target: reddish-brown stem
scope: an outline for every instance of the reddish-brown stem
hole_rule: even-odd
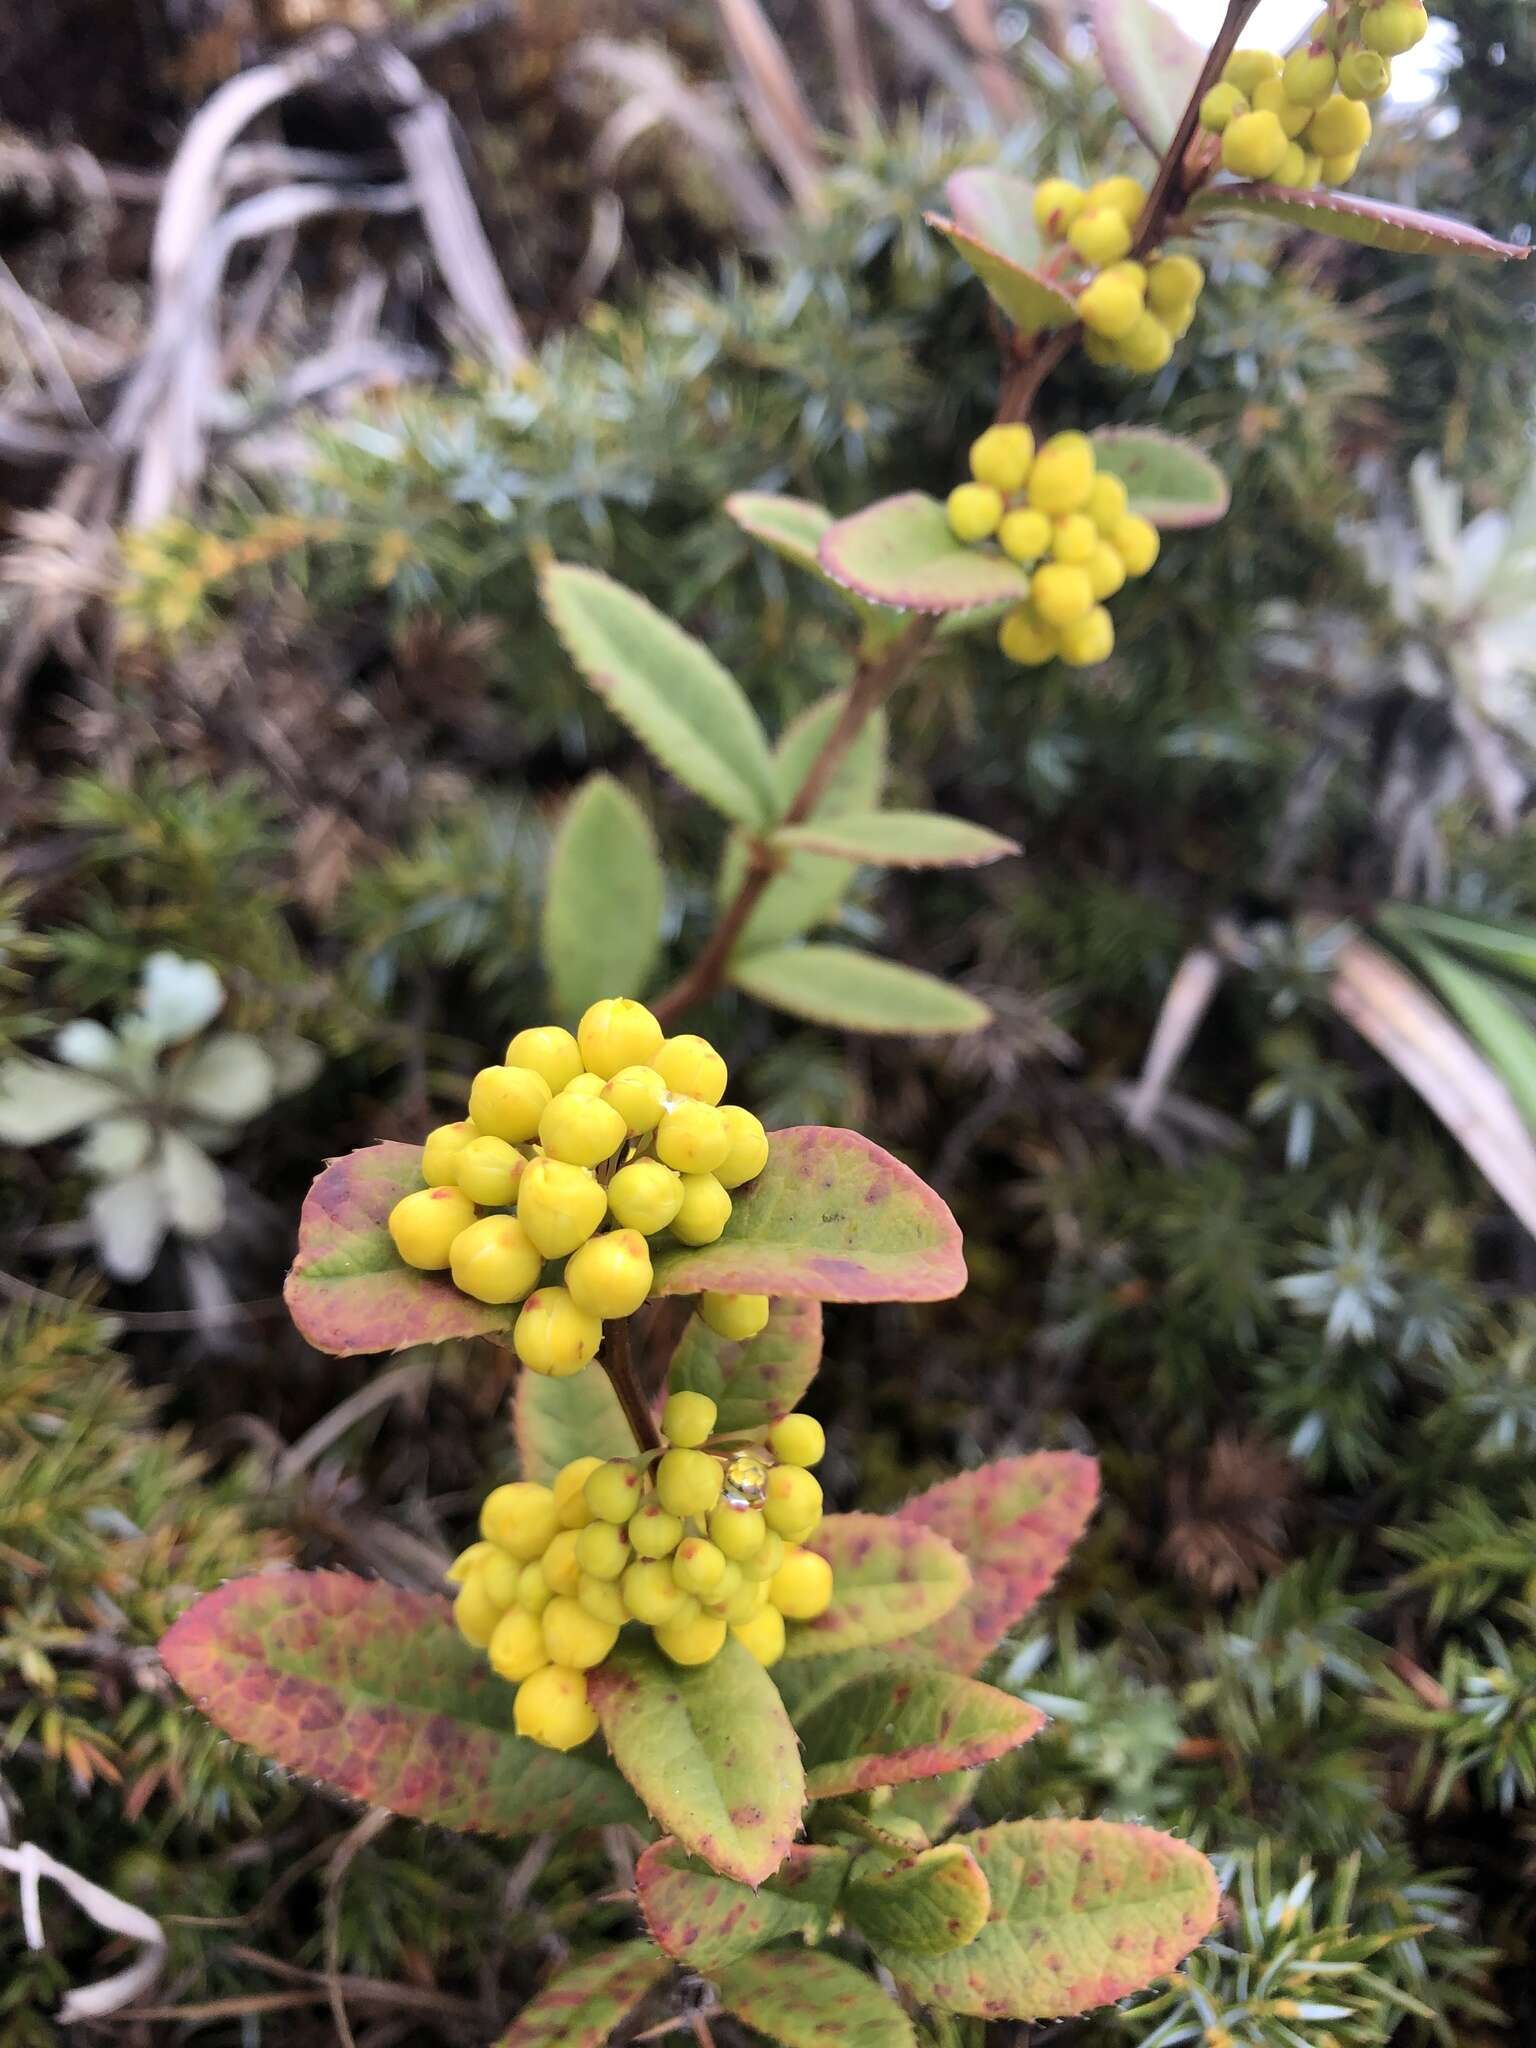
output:
[[[639,1450],[646,1452],[661,1450],[662,1441],[649,1407],[635,1374],[627,1319],[618,1319],[606,1325],[600,1358]]]

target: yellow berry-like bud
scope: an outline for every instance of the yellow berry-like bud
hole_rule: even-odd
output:
[[[541,1618],[544,1640],[552,1662],[579,1670],[592,1669],[608,1655],[617,1640],[619,1626],[601,1621],[590,1613],[573,1597],[560,1595],[550,1601]]]
[[[477,1575],[471,1576],[458,1591],[453,1604],[453,1618],[460,1635],[473,1647],[483,1650],[487,1647],[504,1611],[488,1596]]]
[[[609,1205],[604,1190],[589,1169],[549,1158],[537,1158],[530,1162],[518,1183],[516,1215],[534,1245],[546,1259],[564,1258],[587,1240],[600,1226]]]
[[[1147,195],[1145,187],[1134,178],[1122,174],[1094,183],[1088,190],[1087,199],[1089,207],[1108,206],[1121,213],[1130,227],[1135,226],[1145,206]]]
[[[596,1620],[621,1629],[630,1618],[617,1580],[606,1580],[595,1575],[583,1572],[579,1581],[576,1596],[579,1605]]]
[[[1306,178],[1308,155],[1299,142],[1291,142],[1288,147],[1286,154],[1274,176],[1274,183],[1293,190],[1303,187]]]
[[[1204,285],[1205,275],[1200,263],[1187,255],[1176,253],[1160,257],[1149,269],[1146,298],[1151,310],[1163,315],[1179,314],[1197,299]]]
[[[571,1080],[560,1093],[569,1098],[594,1099],[603,1096],[607,1086],[606,1080],[600,1075],[583,1071]]]
[[[1428,32],[1427,10],[1415,0],[1375,0],[1375,4],[1367,5],[1362,18],[1361,34],[1368,50],[1388,58],[1402,55],[1416,46]]]
[[[587,1480],[604,1462],[595,1456],[584,1456],[566,1464],[555,1477],[552,1486],[560,1527],[574,1531],[585,1526],[592,1518],[592,1511],[586,1501],[584,1491]]]
[[[602,1087],[602,1100],[612,1106],[623,1118],[629,1134],[640,1135],[655,1130],[664,1110],[667,1085],[662,1076],[651,1066],[631,1066],[622,1069]]]
[[[1128,506],[1128,493],[1125,484],[1118,476],[1102,471],[1094,477],[1086,509],[1101,533],[1107,533],[1125,516]]]
[[[763,1514],[755,1508],[733,1506],[723,1501],[710,1514],[708,1526],[711,1540],[726,1558],[737,1563],[743,1563],[752,1558],[762,1547],[768,1532]]]
[[[1099,539],[1098,530],[1087,513],[1072,513],[1057,521],[1054,528],[1052,544],[1052,555],[1056,561],[1083,566],[1090,560]]]
[[[714,1431],[718,1414],[716,1402],[701,1393],[683,1390],[672,1393],[665,1403],[661,1424],[661,1433],[669,1443],[679,1448],[692,1449],[704,1444]]]
[[[1306,131],[1307,145],[1324,159],[1360,151],[1370,138],[1372,123],[1368,108],[1361,102],[1336,93],[1313,113]]]
[[[589,1702],[584,1672],[551,1664],[533,1674],[519,1686],[514,1705],[514,1724],[518,1735],[559,1751],[567,1751],[580,1745],[597,1732],[598,1718]]]
[[[1248,100],[1237,87],[1229,82],[1219,82],[1204,95],[1199,112],[1200,125],[1209,132],[1221,134],[1232,120],[1250,111]]]
[[[1070,181],[1060,178],[1047,178],[1036,187],[1033,202],[1033,213],[1036,227],[1049,238],[1058,241],[1064,239],[1068,229],[1086,204],[1087,196],[1083,189]]]
[[[830,1605],[833,1592],[833,1576],[831,1566],[815,1553],[796,1548],[790,1550],[770,1583],[770,1601],[785,1618],[806,1621],[819,1617]]]
[[[671,1225],[672,1232],[684,1244],[699,1246],[715,1242],[722,1234],[730,1217],[732,1205],[730,1196],[713,1173],[682,1174],[682,1199]]]
[[[411,1267],[425,1271],[447,1270],[451,1261],[451,1248],[455,1238],[475,1221],[476,1212],[472,1201],[455,1187],[437,1186],[408,1194],[393,1206],[388,1217],[388,1229],[399,1256]]]
[[[1091,583],[1085,568],[1074,565],[1048,562],[1035,572],[1031,582],[1031,602],[1037,614],[1048,624],[1058,629],[1087,614],[1093,603]]]
[[[1082,667],[1096,665],[1107,658],[1114,646],[1114,632],[1110,615],[1103,605],[1096,605],[1085,617],[1062,629],[1061,657],[1069,666]]]
[[[771,1426],[768,1436],[768,1444],[779,1463],[802,1468],[813,1467],[821,1462],[825,1452],[825,1434],[819,1422],[808,1414],[796,1412],[782,1417]]]
[[[997,531],[1005,509],[1003,495],[994,486],[972,482],[958,485],[950,491],[946,503],[949,525],[956,538],[965,544],[974,544],[990,537]]]
[[[478,1568],[477,1577],[480,1585],[493,1605],[503,1610],[515,1603],[521,1566],[517,1560],[498,1546],[491,1545],[492,1555]]]
[[[515,1035],[507,1046],[503,1064],[512,1067],[522,1067],[538,1073],[545,1081],[552,1094],[558,1093],[584,1071],[577,1041],[572,1033],[559,1026],[527,1027]]]
[[[1278,121],[1287,140],[1294,140],[1305,130],[1312,116],[1312,107],[1294,101],[1288,94],[1282,80],[1274,79],[1263,82],[1254,92],[1253,103],[1255,111],[1272,113]]]
[[[705,1612],[724,1616],[729,1620],[728,1609],[745,1584],[740,1565],[726,1558],[720,1576],[712,1590],[707,1595],[699,1596]]]
[[[1129,331],[1143,311],[1143,295],[1129,279],[1106,272],[1095,277],[1078,296],[1075,306],[1079,317],[1091,331],[1116,340]]]
[[[664,1111],[656,1131],[656,1154],[663,1164],[685,1174],[713,1173],[725,1160],[730,1148],[729,1128],[720,1110],[701,1101],[683,1100]]]
[[[449,1256],[454,1286],[481,1302],[498,1305],[521,1301],[537,1285],[543,1261],[515,1217],[504,1215],[491,1215],[471,1224],[455,1237]]]
[[[678,1547],[671,1562],[675,1583],[685,1591],[703,1598],[710,1596],[721,1583],[727,1561],[723,1553],[713,1542],[697,1537],[687,1537]]]
[[[1372,50],[1361,49],[1348,52],[1339,64],[1337,83],[1339,90],[1346,98],[1371,103],[1383,97],[1390,88],[1392,73],[1388,59]]]
[[[456,1165],[459,1155],[479,1134],[472,1120],[466,1119],[438,1126],[430,1132],[423,1146],[422,1175],[429,1188],[457,1185]]]
[[[482,1504],[479,1523],[482,1536],[522,1564],[538,1558],[557,1534],[559,1521],[553,1489],[533,1482],[521,1481],[496,1486]]]
[[[1118,357],[1124,366],[1140,374],[1151,374],[1163,367],[1172,355],[1173,339],[1167,327],[1156,314],[1149,311],[1143,314],[1129,334],[1117,344]]]
[[[1281,58],[1275,52],[1253,48],[1242,48],[1234,51],[1227,60],[1222,73],[1223,80],[1251,99],[1255,91],[1264,81],[1280,77],[1283,67]]]
[[[448,1568],[445,1575],[455,1586],[465,1584],[476,1568],[497,1554],[497,1546],[483,1539],[472,1543],[456,1556]]]
[[[733,1189],[756,1177],[767,1164],[769,1149],[767,1134],[760,1120],[744,1108],[727,1104],[719,1111],[727,1125],[729,1145],[725,1160],[714,1170],[716,1178],[725,1189]]]
[[[1156,561],[1160,550],[1160,540],[1157,530],[1149,521],[1135,514],[1129,514],[1118,522],[1108,537],[1123,562],[1128,576],[1138,577],[1147,573]]]
[[[786,1641],[786,1632],[783,1614],[775,1607],[765,1602],[749,1620],[732,1624],[731,1632],[755,1660],[765,1668],[770,1668],[783,1657]]]
[[[565,1284],[578,1308],[591,1315],[608,1320],[634,1315],[649,1295],[653,1279],[652,1261],[645,1237],[633,1230],[619,1230],[592,1237],[569,1258],[564,1273]]]
[[[689,1606],[691,1599],[674,1581],[670,1564],[664,1560],[645,1559],[630,1565],[624,1574],[620,1589],[628,1615],[654,1629],[679,1618]]]
[[[539,1618],[515,1606],[500,1618],[487,1646],[489,1661],[498,1675],[512,1683],[519,1683],[550,1662]]]
[[[574,1166],[591,1168],[610,1158],[627,1137],[627,1126],[619,1110],[598,1098],[567,1092],[555,1097],[543,1111],[538,1128],[539,1141],[548,1157]]]
[[[540,1287],[526,1299],[513,1329],[513,1343],[517,1356],[528,1369],[553,1377],[566,1377],[580,1370],[595,1356],[601,1342],[602,1326],[599,1319],[579,1309],[564,1287]]]
[[[819,1483],[809,1471],[794,1465],[784,1464],[775,1467],[769,1475],[763,1512],[769,1528],[789,1540],[796,1540],[814,1526],[821,1513],[823,1496]]]
[[[1042,621],[1029,605],[1020,605],[1010,610],[999,624],[998,645],[1005,658],[1025,666],[1038,667],[1054,658],[1059,644],[1056,629]]]
[[[770,1304],[768,1295],[740,1294],[705,1291],[699,1298],[698,1310],[701,1318],[714,1333],[727,1341],[745,1342],[760,1334],[769,1320]]]
[[[511,1203],[527,1162],[523,1155],[504,1139],[481,1135],[465,1144],[458,1152],[455,1169],[455,1183],[470,1200],[484,1207],[500,1207]]]
[[[1346,184],[1355,175],[1362,151],[1357,150],[1338,155],[1324,156],[1320,159],[1320,177],[1325,184],[1335,186]]]
[[[1278,118],[1269,111],[1255,111],[1232,120],[1222,136],[1222,162],[1227,169],[1242,177],[1254,179],[1268,179],[1277,170],[1284,157],[1288,139]]]
[[[540,1562],[547,1583],[554,1594],[574,1596],[580,1581],[580,1567],[576,1552],[576,1543],[580,1530],[563,1527],[551,1541]]]
[[[644,1477],[642,1467],[624,1458],[601,1462],[588,1475],[584,1484],[584,1499],[590,1514],[601,1522],[617,1527],[626,1524],[642,1503],[644,1496]]]
[[[723,1481],[721,1466],[716,1459],[697,1449],[673,1448],[665,1452],[657,1464],[655,1478],[657,1496],[666,1511],[683,1519],[707,1515],[719,1501]]]
[[[710,1611],[719,1611],[733,1628],[750,1620],[768,1604],[768,1587],[765,1581],[748,1581],[743,1572],[740,1584],[723,1603],[718,1599],[710,1603]]]
[[[1030,505],[1054,518],[1082,509],[1088,501],[1093,485],[1095,461],[1092,444],[1085,435],[1077,432],[1063,432],[1048,439],[1039,452],[1027,486]]]
[[[683,1200],[683,1184],[680,1176],[654,1159],[642,1159],[621,1168],[609,1182],[607,1195],[608,1207],[615,1221],[625,1228],[652,1236],[667,1227],[677,1214]]]
[[[990,426],[972,445],[969,452],[969,462],[973,478],[980,484],[991,486],[1006,496],[1022,489],[1034,456],[1034,435],[1027,425],[1013,423]]]
[[[582,1572],[601,1580],[617,1580],[630,1561],[630,1548],[625,1533],[608,1521],[594,1520],[577,1533],[576,1556]]]
[[[1021,507],[1008,512],[1000,524],[997,537],[1004,553],[1017,562],[1032,564],[1048,551],[1052,535],[1052,523],[1046,514],[1030,507]]]
[[[1084,262],[1098,269],[1127,255],[1132,245],[1132,231],[1122,211],[1111,205],[1086,206],[1069,227],[1067,239]]]
[[[555,1591],[550,1585],[545,1574],[542,1561],[538,1560],[524,1565],[519,1575],[517,1591],[517,1605],[532,1615],[540,1615]]]
[[[1326,47],[1315,42],[1294,51],[1286,59],[1282,76],[1285,92],[1294,103],[1316,107],[1333,91],[1338,69],[1336,59]]]
[[[1100,602],[1116,593],[1126,582],[1125,565],[1117,550],[1108,542],[1101,539],[1097,543],[1093,554],[1086,565],[1094,598]]]
[[[720,1103],[728,1083],[728,1071],[725,1061],[709,1042],[696,1034],[681,1034],[666,1040],[649,1063],[661,1076],[669,1090],[714,1106]]]
[[[472,1083],[469,1100],[470,1116],[481,1133],[515,1144],[526,1143],[536,1136],[541,1115],[553,1095],[543,1077],[529,1068],[494,1066],[480,1070]]]
[[[674,1620],[655,1629],[655,1639],[658,1645],[673,1662],[683,1666],[703,1665],[713,1660],[725,1643],[728,1625],[723,1618],[700,1613],[693,1618]]]
[[[643,1004],[628,998],[609,998],[590,1005],[578,1024],[577,1040],[585,1069],[608,1080],[626,1066],[654,1064],[655,1055],[661,1050],[664,1034],[658,1021]]]
[[[645,1560],[656,1560],[670,1556],[684,1536],[684,1525],[681,1519],[671,1514],[657,1500],[647,1500],[633,1514],[625,1528],[630,1545],[638,1557]]]
[[[776,1531],[768,1530],[760,1549],[747,1558],[737,1560],[742,1566],[744,1579],[749,1582],[766,1582],[772,1578],[782,1563],[787,1550],[784,1540]]]

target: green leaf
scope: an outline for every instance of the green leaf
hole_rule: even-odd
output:
[[[805,1546],[826,1558],[833,1567],[834,1591],[830,1608],[816,1620],[789,1624],[785,1656],[790,1659],[826,1656],[900,1640],[935,1621],[955,1606],[972,1582],[966,1559],[953,1544],[931,1531],[894,1517],[856,1513],[827,1515]]]
[[[691,1317],[671,1360],[667,1390],[703,1393],[715,1402],[718,1412],[717,1430],[727,1434],[754,1431],[795,1408],[817,1372],[822,1352],[822,1311],[816,1300],[783,1298],[771,1302],[768,1323],[759,1335],[739,1344],[720,1337],[697,1315]]]
[[[1098,469],[1121,478],[1128,490],[1131,510],[1164,530],[1191,529],[1211,524],[1223,517],[1230,505],[1230,489],[1224,476],[1211,459],[1189,441],[1151,429],[1110,427],[1098,429],[1091,435]]]
[[[1523,1010],[1488,977],[1464,965],[1426,939],[1403,935],[1411,954],[1481,1048],[1506,1085],[1528,1127],[1536,1130],[1536,1030]]]
[[[799,1828],[804,1802],[804,1775],[794,1731],[770,1676],[733,1637],[709,1665],[675,1667],[651,1641],[625,1641],[589,1676],[590,1693],[615,1761],[659,1824],[716,1870],[752,1886],[761,1883],[782,1863]]]
[[[596,570],[554,563],[540,579],[545,609],[571,660],[614,713],[679,781],[730,819],[752,827],[767,824],[773,816],[771,759],[763,732],[740,686],[703,646],[645,600]]]
[[[828,528],[819,546],[820,562],[834,580],[865,597],[904,610],[940,614],[1022,601],[1029,594],[1029,575],[996,549],[963,545],[951,531],[944,505],[922,493],[912,492],[882,500]]]
[[[640,996],[658,952],[666,880],[650,824],[634,798],[611,776],[600,774],[588,778],[566,805],[552,845],[540,938],[556,1011],[572,1024],[590,1004],[607,995]]]
[[[722,2007],[783,2048],[917,2048],[917,2038],[907,2014],[867,1976],[842,1959],[818,1951],[759,1951],[722,1971],[716,1983]]]
[[[977,999],[932,975],[837,944],[813,941],[735,957],[729,971],[733,985],[772,1007],[807,1020],[852,1031],[909,1035],[956,1035],[977,1031],[991,1022],[991,1012]]]
[[[1376,919],[1390,935],[1406,941],[1416,936],[1439,941],[1473,955],[1513,977],[1536,983],[1536,925],[1505,919],[1474,918],[1426,906],[1395,904],[1381,908]]]
[[[387,1228],[388,1215],[398,1199],[422,1187],[421,1147],[389,1141],[332,1160],[313,1183],[301,1210],[296,1257],[285,1284],[284,1298],[300,1335],[318,1350],[341,1357],[508,1332],[516,1318],[517,1308],[484,1305],[455,1289],[447,1275],[416,1271],[399,1259]]]
[[[517,1374],[514,1395],[514,1427],[521,1477],[544,1484],[550,1483],[561,1468],[577,1458],[590,1455],[605,1458],[634,1457],[636,1444],[606,1373],[596,1366],[562,1377],[524,1371]]]
[[[1074,298],[1050,278],[1020,264],[951,220],[930,212],[923,217],[929,226],[945,237],[983,284],[987,292],[1022,334],[1072,327],[1078,319]]]
[[[964,2014],[989,2018],[1050,2019],[1077,2014],[1117,2000],[1165,1975],[1210,1930],[1217,1916],[1219,1889],[1212,1865],[1188,1844],[1152,1830],[1108,1821],[1015,1821],[953,1839],[973,1853],[991,1890],[991,1919],[972,1944],[942,1957],[921,1958],[893,1950],[882,1958],[904,1989],[921,2001]]]
[[[350,1798],[460,1830],[526,1834],[641,1819],[635,1798],[600,1753],[590,1748],[564,1754],[524,1741],[512,1732],[512,1690],[490,1670],[483,1654],[460,1639],[445,1600],[340,1572],[278,1572],[232,1580],[196,1602],[161,1640],[160,1653],[168,1670],[196,1706],[221,1729],[301,1777],[317,1779]]]
[[[944,187],[955,222],[964,232],[1027,271],[1039,268],[1051,255],[1033,218],[1034,186],[1022,178],[991,166],[969,166],[951,174]]]
[[[671,1972],[668,1959],[646,1942],[638,1941],[603,1951],[563,1967],[524,2008],[512,2028],[500,2038],[495,2048],[602,2048],[615,2030],[635,2012],[656,1984]]]
[[[1496,261],[1527,260],[1531,246],[1504,242],[1460,220],[1333,190],[1300,190],[1260,183],[1214,185],[1193,196],[1186,208],[1186,218],[1234,213],[1251,216],[1395,253],[1439,255],[1466,253]]]
[[[894,867],[979,866],[1021,851],[1018,842],[962,820],[910,810],[858,812],[798,826],[780,826],[771,836],[776,847],[836,855],[865,864]]]
[[[800,1935],[818,1943],[827,1934],[852,1860],[848,1851],[838,1847],[806,1844],[792,1846],[784,1863],[757,1889],[718,1874],[672,1839],[666,1839],[648,1848],[636,1864],[636,1888],[641,1911],[654,1941],[671,1958],[708,1975],[766,1945]]]
[[[972,1943],[987,1923],[991,1902],[989,1883],[970,1850],[958,1842],[922,1851],[895,1862],[875,1851],[861,1858],[852,1870],[845,1897],[847,1917],[879,1951],[892,1949],[923,1956],[942,1956]]]
[[[1203,70],[1205,51],[1180,29],[1168,10],[1150,0],[1091,0],[1090,23],[1106,78],[1130,121],[1154,155],[1161,156],[1177,134],[1179,121]]]
[[[796,1716],[807,1766],[807,1794],[813,1800],[864,1792],[879,1786],[910,1783],[990,1762],[1029,1741],[1044,1724],[1045,1716],[1037,1709],[993,1687],[907,1658],[891,1656],[870,1660],[806,1714]]]
[[[724,1235],[711,1245],[662,1253],[655,1262],[655,1293],[695,1293],[705,1290],[789,1295],[824,1301],[931,1300],[950,1298],[965,1286],[966,1275],[960,1230],[944,1201],[899,1161],[859,1133],[820,1126],[801,1126],[771,1133],[769,1160],[759,1177],[737,1193]]]
[[[971,1802],[982,1773],[979,1767],[894,1787],[881,1812],[886,1820],[906,1820],[919,1826],[930,1841],[937,1841],[949,1833]]]
[[[793,496],[746,491],[734,493],[724,501],[724,509],[742,530],[791,563],[830,583],[821,567],[817,551],[822,534],[833,521],[833,515],[823,506]]]
[[[1099,1495],[1096,1461],[1075,1453],[1037,1453],[993,1462],[939,1484],[902,1507],[899,1519],[939,1532],[964,1550],[972,1570],[972,1589],[937,1626],[904,1645],[961,1672],[974,1671],[1049,1587],[1092,1515]]]

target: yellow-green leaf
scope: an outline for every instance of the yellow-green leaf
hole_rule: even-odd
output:
[[[833,943],[814,942],[781,947],[736,958],[729,969],[732,984],[763,1002],[797,1017],[851,1031],[921,1036],[966,1034],[983,1028],[992,1018],[987,1006],[957,987],[932,975]]]
[[[572,1025],[591,1003],[605,996],[641,996],[659,948],[666,882],[650,822],[632,796],[612,777],[598,773],[583,783],[566,805],[552,844],[542,921],[542,950],[557,1014]]]
[[[870,865],[897,867],[979,866],[1021,851],[1016,841],[963,820],[912,810],[860,811],[799,826],[777,828],[772,837],[775,847],[829,854]]]
[[[904,610],[935,614],[972,611],[994,605],[1022,601],[1029,593],[1030,580],[1026,572],[995,548],[964,545],[952,533],[944,505],[920,492],[910,492],[880,501],[826,529],[819,546],[819,561],[833,579],[869,599]]]

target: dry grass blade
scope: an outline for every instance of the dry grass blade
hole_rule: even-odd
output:
[[[1195,948],[1183,957],[1166,992],[1141,1074],[1126,1108],[1126,1121],[1133,1131],[1143,1135],[1151,1128],[1171,1082],[1205,1016],[1222,978],[1223,968],[1219,955],[1210,948]]]
[[[770,157],[801,212],[815,216],[820,210],[819,190],[821,179],[817,126],[799,88],[787,52],[757,0],[716,0],[716,7],[747,116],[765,153]]]
[[[61,2003],[58,2016],[63,2025],[101,2018],[119,2011],[155,1984],[165,1961],[167,1939],[159,1923],[137,1906],[123,1900],[48,1855],[31,1842],[12,1849],[0,1845],[0,1867],[16,1874],[20,1889],[23,1926],[28,1947],[36,1952],[46,1946],[39,1894],[41,1880],[46,1877],[58,1885],[84,1914],[105,1931],[138,1943],[141,1952],[128,1966],[93,1984],[69,1991]]]

